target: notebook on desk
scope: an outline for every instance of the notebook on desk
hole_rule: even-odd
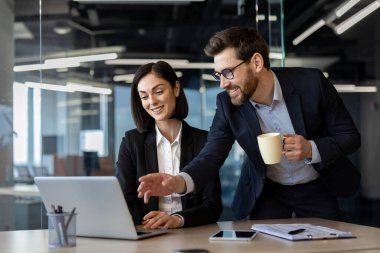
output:
[[[65,211],[71,211],[72,208],[76,207],[77,217],[77,236],[136,240],[167,233],[167,230],[137,230],[122,193],[120,185],[116,177],[82,177],[76,176],[74,177],[35,177],[35,182],[41,195],[46,210],[50,211],[52,205],[62,205]]]
[[[314,225],[306,223],[300,224],[254,224],[251,229],[264,233],[278,237],[294,241],[303,240],[310,240],[331,239],[354,238],[351,232],[342,231],[326,227]]]

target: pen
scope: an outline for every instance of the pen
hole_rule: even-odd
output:
[[[68,228],[71,221],[75,212],[76,208],[74,207],[72,210],[68,219],[65,226],[66,228],[67,231],[67,227]]]
[[[55,217],[55,226],[57,233],[57,235],[61,245],[63,245],[63,246],[68,244],[67,234],[65,222],[63,214],[63,206],[59,205],[56,206],[52,204],[51,207],[54,213],[58,215],[56,216]]]
[[[64,217],[60,217],[59,216],[60,220],[59,222],[58,220],[58,230],[61,237],[60,240],[61,245],[63,245],[63,246],[68,244],[66,231],[65,230],[64,226],[63,219],[60,218],[63,218]]]
[[[306,230],[302,228],[300,229],[293,230],[288,232],[288,234],[293,235],[301,233],[305,231]]]
[[[56,230],[57,238],[58,240],[60,245],[63,245],[64,241],[63,240],[62,234],[63,230],[62,227],[62,223],[61,225],[59,221],[57,216],[52,216],[48,219],[52,219],[53,221],[55,232]],[[58,212],[54,204],[51,205],[52,213],[54,214],[58,213]]]

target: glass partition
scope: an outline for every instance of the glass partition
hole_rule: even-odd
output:
[[[13,126],[15,133],[13,139],[13,176],[14,186],[26,187],[28,194],[22,193],[7,199],[8,224],[2,225],[1,230],[36,229],[46,227],[45,210],[36,191],[33,180],[35,176],[87,176],[114,175],[119,146],[125,131],[135,127],[131,116],[130,101],[130,83],[137,67],[145,62],[160,59],[171,61],[179,76],[190,104],[189,117],[185,120],[192,126],[208,130],[215,112],[215,95],[220,92],[219,83],[210,78],[213,69],[212,59],[204,55],[203,48],[209,37],[215,32],[234,25],[254,25],[264,34],[274,54],[270,56],[273,66],[281,66],[283,61],[282,16],[282,1],[265,1],[257,0],[255,4],[242,1],[220,1],[190,2],[185,6],[177,3],[155,4],[148,3],[134,4],[88,4],[77,1],[30,1],[14,0],[15,26],[24,31],[15,30],[14,49]],[[221,220],[234,219],[229,208],[234,195],[234,190],[240,174],[240,168],[243,151],[236,143],[220,172],[223,191],[224,212]],[[155,17],[158,9],[172,18],[160,16]],[[172,21],[184,17],[179,24]],[[154,25],[150,29],[145,23]]]
[[[132,4],[125,1],[103,1],[88,3],[77,0],[10,0],[0,2],[0,56],[0,75],[2,83],[0,90],[0,231],[7,230],[37,229],[46,227],[46,213],[34,183],[34,176],[87,176],[114,175],[119,146],[125,131],[135,127],[131,116],[130,99],[130,84],[137,67],[144,63],[161,59],[168,60],[177,71],[190,104],[190,111],[186,121],[192,126],[208,130],[215,112],[215,97],[221,90],[211,75],[213,68],[212,59],[203,53],[203,47],[212,34],[225,28],[238,25],[247,25],[255,27],[263,34],[270,47],[271,67],[284,66],[285,54],[283,0],[266,0],[244,1],[238,0],[174,1],[136,1]],[[356,124],[362,131],[363,142],[360,154],[367,159],[359,159],[359,152],[351,156],[353,162],[361,168],[363,183],[362,192],[350,199],[341,201],[343,220],[370,225],[380,225],[376,214],[379,209],[377,194],[375,150],[376,138],[372,138],[378,107],[374,93],[363,94],[352,85],[342,85],[338,91],[347,93],[341,95]],[[230,208],[239,176],[243,153],[238,144],[234,144],[229,156],[220,171],[224,210],[221,220],[233,220]],[[301,66],[309,66],[305,60],[297,61],[296,57],[291,58]],[[327,65],[326,59],[317,61],[315,67]],[[338,69],[330,72],[331,77],[340,73]],[[349,53],[356,52],[360,55],[361,50],[352,49]],[[362,68],[355,65],[353,73]],[[287,66],[293,66],[288,56]],[[314,50],[306,46],[303,51]],[[365,67],[375,69],[373,64]],[[350,41],[348,36],[341,41]],[[380,50],[374,45],[375,52]]]

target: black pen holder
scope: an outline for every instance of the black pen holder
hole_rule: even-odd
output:
[[[71,247],[76,246],[76,213],[62,212],[64,213],[57,213],[47,212],[48,220],[48,233],[49,233],[48,237],[49,241],[48,242],[48,246],[52,248]]]

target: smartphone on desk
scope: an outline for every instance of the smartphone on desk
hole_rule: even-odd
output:
[[[224,240],[235,241],[249,241],[253,239],[257,234],[259,232],[252,230],[222,230],[218,232],[210,237],[209,238],[210,241]]]
[[[208,253],[210,252],[206,249],[176,249],[178,250],[174,250],[173,253]]]

